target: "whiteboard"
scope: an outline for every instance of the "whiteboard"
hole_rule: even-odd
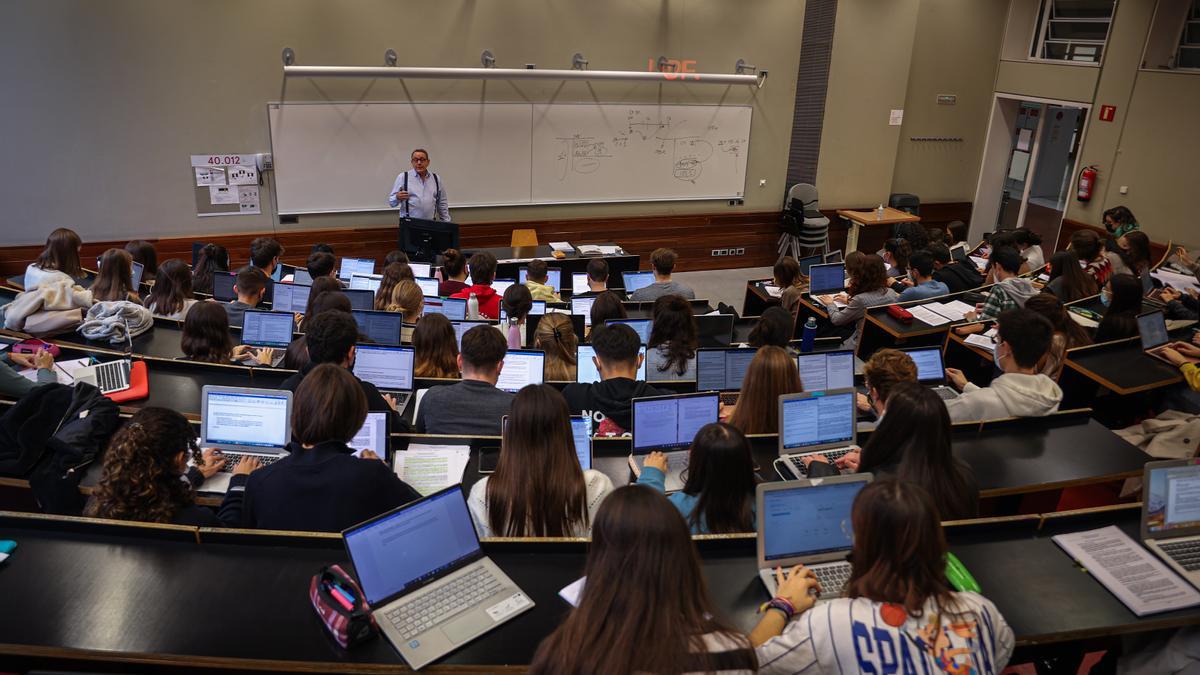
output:
[[[594,202],[740,198],[744,194],[751,111],[750,106],[484,103],[273,103],[268,106],[278,212],[284,214],[388,210],[387,197],[396,175],[408,168],[411,149],[423,146],[431,153],[431,169],[441,177],[452,210],[460,207]]]

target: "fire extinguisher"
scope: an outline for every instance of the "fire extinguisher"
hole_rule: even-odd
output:
[[[1084,202],[1090,201],[1095,185],[1098,174],[1098,170],[1095,165],[1090,165],[1081,170],[1078,181],[1077,200]]]

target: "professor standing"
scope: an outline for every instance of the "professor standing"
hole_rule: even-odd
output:
[[[428,170],[430,160],[427,150],[419,148],[412,151],[411,156],[412,168],[397,176],[388,198],[391,207],[399,207],[400,216],[430,220],[451,221],[445,187],[437,174]]]

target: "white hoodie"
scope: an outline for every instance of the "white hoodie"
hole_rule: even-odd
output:
[[[1057,411],[1063,396],[1061,388],[1045,374],[1035,374],[1005,373],[992,381],[989,387],[983,388],[968,382],[959,397],[945,401],[952,422],[974,421],[1012,417],[1041,417]]]

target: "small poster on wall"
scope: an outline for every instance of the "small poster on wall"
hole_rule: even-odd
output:
[[[219,154],[191,155],[191,164],[196,202],[197,216],[240,215],[261,214],[260,191],[260,176],[254,154]]]

